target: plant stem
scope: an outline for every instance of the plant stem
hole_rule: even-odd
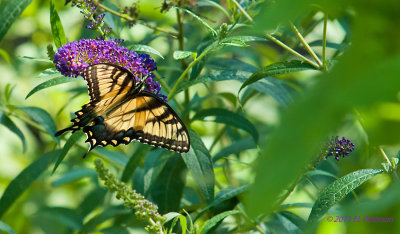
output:
[[[383,150],[382,147],[379,147],[379,149],[383,158],[388,164],[392,169],[393,166],[386,154]]]
[[[253,19],[251,17],[242,7],[236,0],[232,0],[232,1],[239,9],[250,22],[253,23]]]
[[[179,9],[176,9],[177,20],[178,28],[178,36],[179,50],[183,51],[184,50],[184,46],[183,27],[183,18],[181,13]],[[184,98],[185,96],[184,102],[184,106],[187,106],[189,102],[189,91],[187,88],[184,92]],[[181,59],[181,66],[182,70],[185,70],[187,67],[187,65],[184,59]]]
[[[195,60],[191,62],[187,68],[186,68],[178,79],[177,81],[173,87],[167,98],[170,99],[174,96],[175,92],[177,89],[179,85],[185,77],[186,75],[193,66],[204,57],[207,53],[207,51],[203,51]]]
[[[292,22],[289,21],[289,24],[291,28],[294,33],[298,38],[306,49],[311,56],[312,56],[319,66],[322,66],[322,62],[320,60],[317,56],[312,49],[305,40],[301,34]]]
[[[155,26],[153,26],[143,21],[136,19],[133,18],[125,14],[122,14],[107,7],[100,3],[98,3],[98,6],[104,10],[110,12],[110,13],[115,15],[128,21],[135,21],[135,20],[139,23],[143,25],[156,31],[164,32],[165,33],[169,34],[174,37],[177,37],[177,33],[166,29]]]
[[[328,15],[329,14],[325,13],[324,18],[323,33],[322,56],[323,67],[325,71],[327,71],[327,67],[326,54],[326,50],[327,34],[327,27]]]
[[[296,56],[300,58],[313,66],[318,69],[321,68],[316,63],[307,58],[300,54],[296,51],[289,47],[285,44],[277,39],[271,35],[270,34],[266,34],[266,37],[270,40],[277,44],[291,53]]]

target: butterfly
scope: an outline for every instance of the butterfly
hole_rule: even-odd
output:
[[[84,72],[84,76],[87,83],[90,100],[87,104],[83,105],[81,110],[74,113],[76,117],[71,120],[73,125],[57,132],[54,136],[59,136],[65,132],[70,131],[74,132],[82,129],[87,136],[86,142],[90,144],[89,152],[97,146],[128,144],[133,140],[137,140],[143,143],[163,148],[181,153],[188,152],[190,147],[190,141],[188,132],[183,122],[172,108],[162,99],[153,93],[143,90],[143,81],[136,81],[133,74],[124,68],[116,65],[105,63],[88,66]]]

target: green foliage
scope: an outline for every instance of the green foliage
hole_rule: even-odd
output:
[[[330,222],[325,217],[367,216],[400,218],[398,162],[400,149],[400,105],[398,100],[400,67],[398,2],[392,0],[380,2],[354,0],[350,1],[318,0],[289,1],[209,1],[141,1],[132,6],[123,1],[91,1],[98,4],[94,13],[84,0],[72,0],[72,4],[53,0],[30,4],[30,0],[3,0],[0,4],[0,65],[3,76],[0,83],[0,131],[3,162],[0,167],[0,195],[0,231],[7,233],[29,233],[33,230],[42,233],[127,233],[146,230],[153,233],[296,233],[308,232],[325,233],[338,231],[356,233],[399,233],[399,226],[392,223],[382,227],[375,223]],[[55,137],[57,130],[72,125],[69,121],[74,112],[89,100],[86,84],[81,79],[62,76],[54,64],[55,48],[80,39],[97,37],[107,40],[124,39],[121,45],[139,53],[148,53],[156,60],[158,69],[154,77],[162,86],[161,92],[168,96],[169,104],[181,118],[189,131],[191,147],[189,152],[180,154],[136,142],[116,147],[97,147],[82,159],[87,150],[82,131]],[[338,161],[320,153],[327,140],[336,135],[349,137],[356,145],[354,151]],[[112,191],[121,201],[113,199]],[[97,21],[103,12],[105,19]]]

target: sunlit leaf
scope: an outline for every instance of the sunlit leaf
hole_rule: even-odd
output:
[[[312,223],[316,221],[321,217],[334,205],[341,200],[348,194],[366,181],[374,176],[383,172],[383,170],[379,169],[363,169],[348,174],[338,179],[326,187],[322,190],[314,205],[310,214],[308,222]]]
[[[164,58],[160,52],[153,48],[147,45],[137,44],[135,44],[127,42],[129,44],[126,47],[134,51],[138,51],[142,52],[151,53],[157,55],[162,58],[164,59]]]
[[[50,0],[50,23],[55,44],[57,47],[58,48],[59,48],[67,43],[67,42],[63,27],[60,19],[54,5],[54,0]]]
[[[80,168],[78,169],[71,170],[67,172],[66,172],[61,176],[57,179],[51,183],[53,187],[61,186],[72,182],[86,177],[93,177],[97,175],[95,171],[85,168]]]
[[[25,137],[21,130],[18,127],[4,112],[0,110],[0,124],[4,126],[17,135],[20,139],[22,143],[23,149],[24,153],[26,149],[26,144]]]
[[[226,218],[227,216],[239,213],[240,212],[235,210],[233,211],[227,211],[217,215],[212,218],[206,222],[206,223],[201,230],[201,234],[206,234],[210,231],[217,225],[218,225],[220,221]]]
[[[0,221],[0,231],[2,231],[9,234],[15,234],[16,232],[8,225],[2,221]]]
[[[70,77],[66,77],[62,76],[63,77],[54,78],[46,81],[40,84],[35,87],[29,92],[25,98],[26,99],[28,98],[35,93],[43,89],[51,87],[57,85],[70,82],[81,80],[79,79]]]
[[[32,1],[33,0],[11,0],[5,1],[5,0],[0,3],[0,23],[1,21],[0,28],[0,41],[1,41],[9,29],[10,27],[24,10]]]
[[[43,109],[38,107],[29,106],[27,107],[18,107],[19,109],[23,111],[28,115],[36,122],[41,125],[54,140],[59,144],[59,139],[54,136],[54,135],[56,131],[56,126],[53,119],[48,112]]]
[[[186,51],[176,50],[178,51],[174,51],[173,56],[174,59],[177,60],[184,59],[190,56],[192,56],[193,59],[196,59],[197,55],[197,53],[195,52],[190,51]]]
[[[37,178],[46,170],[50,163],[54,161],[55,157],[58,153],[58,151],[54,151],[45,154],[32,163],[21,172],[20,172],[16,178],[12,180],[5,190],[0,200],[0,218],[10,207]]]
[[[52,173],[54,173],[67,154],[71,148],[73,146],[74,146],[77,141],[81,139],[84,135],[85,134],[81,131],[77,131],[70,136],[64,145],[58,157],[53,169]]]
[[[217,32],[203,19],[195,14],[191,11],[187,9],[179,7],[173,6],[170,7],[175,8],[186,12],[193,16],[193,17],[201,22],[210,32],[213,36],[216,36],[217,34]]]

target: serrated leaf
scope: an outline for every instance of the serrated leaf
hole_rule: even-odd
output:
[[[251,122],[244,117],[243,116],[231,111],[225,109],[219,108],[212,108],[208,109],[205,109],[200,111],[196,113],[192,120],[200,120],[211,121],[219,123],[223,123],[243,130],[247,132],[254,138],[255,142],[258,142],[258,132],[257,130]]]
[[[189,10],[184,8],[173,6],[170,7],[174,8],[184,11],[188,13],[201,22],[210,32],[213,36],[217,36],[217,32],[206,22],[205,21],[205,20],[198,16],[196,14]]]
[[[206,207],[200,210],[199,213],[195,219],[196,220],[206,211],[212,207],[213,207],[227,200],[245,192],[248,191],[251,185],[247,184],[249,185],[245,185],[235,188],[229,188],[219,191],[214,201],[206,206]]]
[[[197,55],[197,53],[196,52],[188,51],[176,50],[178,51],[174,51],[173,56],[174,59],[177,60],[184,59],[190,56],[192,56],[193,59],[196,59]]]
[[[5,1],[5,0],[1,2],[0,7],[0,41],[1,41],[9,29],[10,27],[24,10],[32,1],[33,0],[11,0]]]
[[[355,189],[363,183],[374,176],[383,172],[383,170],[379,169],[363,169],[348,174],[338,179],[326,187],[322,190],[313,207],[308,220],[309,223],[312,223],[316,221],[321,217],[334,205],[345,197],[349,193]]]
[[[36,122],[41,125],[54,140],[59,144],[59,139],[54,136],[54,135],[56,131],[56,126],[53,119],[48,112],[41,108],[32,106],[30,107],[18,107],[19,109],[23,111],[28,115]]]
[[[83,225],[83,221],[81,216],[76,212],[76,210],[63,207],[47,207],[45,208],[40,210],[40,215],[46,215],[46,220],[50,220],[58,222],[74,230],[80,230]]]
[[[50,163],[54,161],[55,156],[59,151],[54,151],[45,154],[32,163],[21,172],[20,172],[16,178],[12,180],[5,190],[0,200],[0,218],[8,209],[37,178],[46,170]]]
[[[68,152],[75,143],[84,136],[84,133],[81,131],[77,131],[70,136],[64,145],[58,156],[57,160],[54,166],[52,173],[54,173],[58,167],[59,165],[63,160]]]
[[[239,213],[239,211],[235,210],[233,211],[227,211],[217,215],[212,218],[206,222],[206,223],[203,227],[201,231],[201,234],[206,234],[214,228],[217,224],[228,216],[231,215]]]
[[[26,143],[25,138],[22,132],[16,125],[4,112],[0,110],[0,124],[6,127],[11,131],[17,135],[20,139],[22,143],[23,148],[23,152],[27,151],[26,150]]]
[[[57,12],[54,5],[54,0],[50,0],[50,20],[53,37],[56,47],[59,48],[67,43],[66,37],[64,31],[61,21]]]
[[[178,93],[192,86],[200,83],[217,82],[219,81],[234,80],[241,82],[244,82],[247,78],[251,76],[252,73],[247,71],[237,70],[224,70],[222,71],[216,71],[205,74],[202,76],[194,80],[182,82],[181,84],[178,88],[176,92],[177,93]]]
[[[248,87],[262,93],[270,95],[276,102],[282,106],[287,107],[291,102],[292,104],[293,100],[290,90],[294,90],[294,89],[286,84],[285,81],[277,79],[278,78],[268,77],[269,78],[264,78],[256,82],[249,85]]]
[[[126,47],[134,51],[139,51],[143,52],[150,53],[154,54],[164,59],[164,58],[160,52],[153,48],[149,46],[140,44],[132,44],[128,42],[128,45]]]
[[[316,70],[316,68],[306,62],[295,60],[291,61],[287,61],[275,63],[264,67],[257,71],[253,74],[244,82],[240,88],[238,94],[244,88],[249,85],[261,79],[266,77],[279,75],[306,70]]]
[[[2,221],[0,221],[0,230],[9,234],[15,234],[16,232],[8,225],[4,222]]]
[[[196,183],[204,199],[209,203],[213,202],[214,196],[214,192],[215,180],[214,175],[213,166],[209,152],[205,146],[201,139],[193,130],[189,129],[189,133],[191,141],[191,147],[188,153],[181,154],[183,159],[185,163]]]
[[[238,141],[233,142],[232,144],[226,147],[221,150],[216,154],[214,156],[212,159],[214,163],[218,160],[222,158],[226,157],[232,154],[236,154],[246,150],[248,149],[252,149],[256,148],[256,144],[254,143],[254,139],[250,138],[245,138],[247,139],[242,139]]]
[[[57,179],[50,184],[54,187],[55,187],[67,184],[73,182],[73,181],[81,179],[85,177],[93,177],[97,175],[95,171],[85,168],[81,168],[77,169],[71,170],[65,173]]]
[[[25,98],[26,99],[28,98],[35,93],[43,89],[51,87],[57,85],[70,82],[79,80],[80,79],[70,77],[66,77],[62,76],[63,77],[54,78],[46,81],[40,84],[35,87],[29,92]]]

